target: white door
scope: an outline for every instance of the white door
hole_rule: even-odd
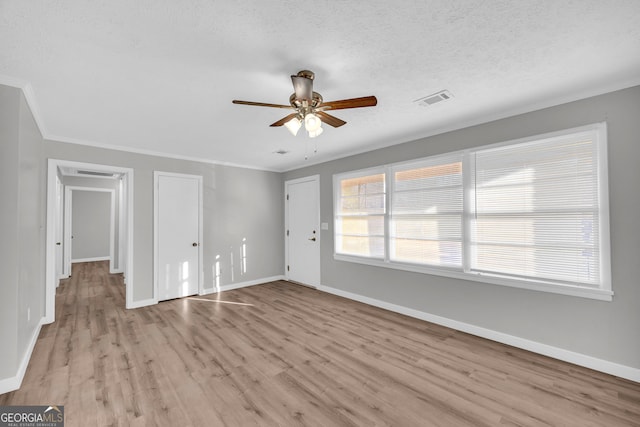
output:
[[[158,301],[172,299],[197,294],[200,288],[200,260],[201,248],[200,244],[201,192],[202,177],[155,172],[155,227],[156,293]]]
[[[286,275],[289,280],[313,286],[320,286],[320,221],[319,198],[319,176],[310,177],[285,182],[286,204],[286,216],[287,262]]]

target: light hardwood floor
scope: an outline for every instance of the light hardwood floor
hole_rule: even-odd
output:
[[[603,374],[286,282],[275,282],[215,295],[174,300],[135,310],[124,310],[124,288],[120,275],[109,275],[107,262],[75,264],[72,278],[62,282],[56,300],[56,323],[43,327],[20,391],[0,395],[0,405],[37,404],[65,404],[66,426],[149,425],[174,426],[367,426],[382,425],[405,426],[623,426],[640,425],[640,384]]]

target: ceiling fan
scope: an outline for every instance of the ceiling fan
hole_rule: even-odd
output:
[[[375,106],[377,102],[376,96],[370,96],[340,100],[328,102],[324,102],[322,96],[313,90],[313,82],[315,75],[312,71],[303,70],[291,76],[294,92],[289,99],[290,105],[285,105],[255,102],[236,100],[231,101],[235,104],[291,109],[295,111],[270,125],[272,127],[286,126],[291,133],[295,136],[303,123],[310,137],[316,137],[323,132],[321,125],[322,122],[336,128],[346,124],[346,122],[325,112],[329,110],[334,110]]]

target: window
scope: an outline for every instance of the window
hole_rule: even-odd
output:
[[[336,201],[335,240],[335,249],[336,253],[383,259],[384,255],[385,240],[384,225],[386,211],[385,182],[385,173],[378,170],[371,170],[344,177],[339,181],[338,197]]]
[[[471,239],[472,265],[473,271],[546,279],[597,286],[600,278],[599,265],[599,219],[597,157],[595,142],[588,133],[479,151],[475,156],[475,213],[474,228]]]
[[[429,159],[417,162],[392,166],[391,169],[390,238],[390,249],[389,260],[428,265],[462,267],[463,190],[462,169],[462,155],[455,155],[442,158]]]
[[[606,163],[606,127],[605,123],[535,137],[334,176],[335,216],[335,258],[343,260],[519,287],[610,300],[612,295],[610,281],[608,205]]]

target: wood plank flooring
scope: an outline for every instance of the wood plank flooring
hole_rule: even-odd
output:
[[[453,330],[285,282],[274,282],[214,295],[169,301],[136,310],[124,310],[125,289],[120,275],[109,275],[107,262],[74,264],[72,278],[62,282],[56,298],[56,323],[43,327],[20,391],[0,395],[0,405],[39,404],[65,405],[66,426],[367,426],[640,426],[640,384],[635,383],[465,334]]]

